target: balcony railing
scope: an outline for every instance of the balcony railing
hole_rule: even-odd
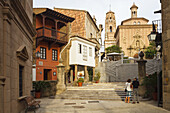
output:
[[[40,37],[46,37],[52,39],[57,39],[58,40],[67,42],[67,35],[66,37],[67,33],[61,32],[54,29],[52,29],[45,27],[41,27],[36,29],[37,33],[37,38]]]

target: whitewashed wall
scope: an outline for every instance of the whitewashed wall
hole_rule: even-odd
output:
[[[71,44],[72,45],[70,49],[69,64],[70,65],[78,64],[79,65],[84,65],[92,67],[95,67],[95,48],[96,44],[93,43],[79,37],[72,37],[73,41],[72,39]],[[83,60],[83,45],[84,45],[87,46],[87,61],[85,60]],[[92,49],[92,56],[89,56],[89,47],[93,48]],[[81,44],[82,45],[81,47],[81,51],[82,51],[80,55],[79,50],[78,44]]]

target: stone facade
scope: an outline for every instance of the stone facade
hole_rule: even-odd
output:
[[[149,20],[145,19],[146,18],[141,18],[137,17],[137,11],[138,7],[134,4],[133,5],[130,9],[131,9],[131,18],[130,18],[126,20],[122,21],[121,25],[118,26],[115,34],[116,42],[117,45],[121,47],[124,52],[126,56],[130,57],[134,57],[134,55],[140,51],[144,51],[145,48],[149,46],[149,41],[147,37],[151,32],[152,30],[152,25],[147,24]]]
[[[94,41],[92,42],[96,43],[95,51],[95,66],[97,66],[99,61],[99,57],[98,54],[100,49],[100,45],[99,41],[101,41],[101,35],[102,27],[97,28],[99,27],[96,25],[96,21],[95,17],[92,18],[88,11],[83,10],[71,9],[58,8],[54,8],[54,10],[70,17],[75,18],[75,19],[71,24],[70,22],[71,27],[69,36],[77,36],[82,37],[90,41]],[[67,62],[63,59],[64,62],[63,63],[66,67],[64,68],[68,67],[66,72],[71,74],[68,74],[69,78],[72,74],[74,79],[72,80],[72,76],[70,79],[70,81],[77,81],[75,80],[78,79],[74,76],[77,76],[78,70],[83,66],[84,70],[84,73],[87,73],[87,70],[85,69],[87,65],[78,65],[77,66],[78,62],[77,64],[68,66],[68,65],[70,59],[70,57],[67,61]],[[62,54],[69,54],[69,50],[72,45],[70,43],[70,47],[69,45]],[[68,64],[66,65],[64,64]],[[72,68],[69,68],[70,67]],[[72,72],[74,73],[71,73]],[[66,78],[67,80],[67,77]]]
[[[163,67],[162,66],[163,73],[162,71],[163,77],[163,108],[168,109],[166,110],[170,110],[170,56],[169,58],[170,54],[169,50],[170,48],[170,1],[168,0],[161,0],[162,4],[162,10],[161,8],[162,12],[162,34],[163,50],[163,65],[162,63]]]
[[[30,92],[32,88],[32,81],[31,77],[32,71],[32,47],[33,41],[32,37],[35,36],[36,32],[32,24],[32,7],[33,3],[32,0],[0,0],[0,54],[0,87],[0,113],[18,113],[24,109],[25,107],[22,100],[20,100],[21,97],[25,95],[30,95]]]
[[[116,45],[116,39],[114,37],[116,30],[116,23],[115,16],[114,12],[110,11],[106,13],[105,26],[105,42],[104,40],[105,49],[108,47],[115,45]]]
[[[98,26],[96,25],[96,21],[95,17],[92,18],[88,11],[82,10],[70,9],[58,8],[54,8],[54,10],[71,17],[75,18],[75,20],[71,23],[70,36],[76,35],[82,37],[89,39],[97,43],[96,48],[96,52],[95,50],[96,54],[95,59],[97,61],[96,63],[96,67],[98,64],[99,59],[98,55],[100,47],[100,43],[99,42],[101,39],[101,30],[102,28],[99,29]]]

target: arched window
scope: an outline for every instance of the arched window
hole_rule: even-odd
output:
[[[110,26],[110,32],[112,32],[112,26]]]
[[[134,16],[136,12],[134,10],[133,14]]]
[[[140,24],[140,21],[138,21],[138,24]]]
[[[134,25],[136,25],[136,22],[134,22]]]

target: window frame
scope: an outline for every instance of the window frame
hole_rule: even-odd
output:
[[[92,47],[89,47],[89,56],[92,57]]]
[[[46,48],[42,47],[40,47],[40,52],[41,56],[40,54],[40,59],[45,59],[46,59]],[[43,53],[45,49],[45,54],[43,54]],[[45,58],[44,58],[44,57],[45,57]]]
[[[54,61],[58,61],[58,50],[56,49],[52,49],[52,60]],[[54,50],[54,55],[53,53]]]
[[[82,44],[78,43],[78,53],[81,54],[82,52]]]

